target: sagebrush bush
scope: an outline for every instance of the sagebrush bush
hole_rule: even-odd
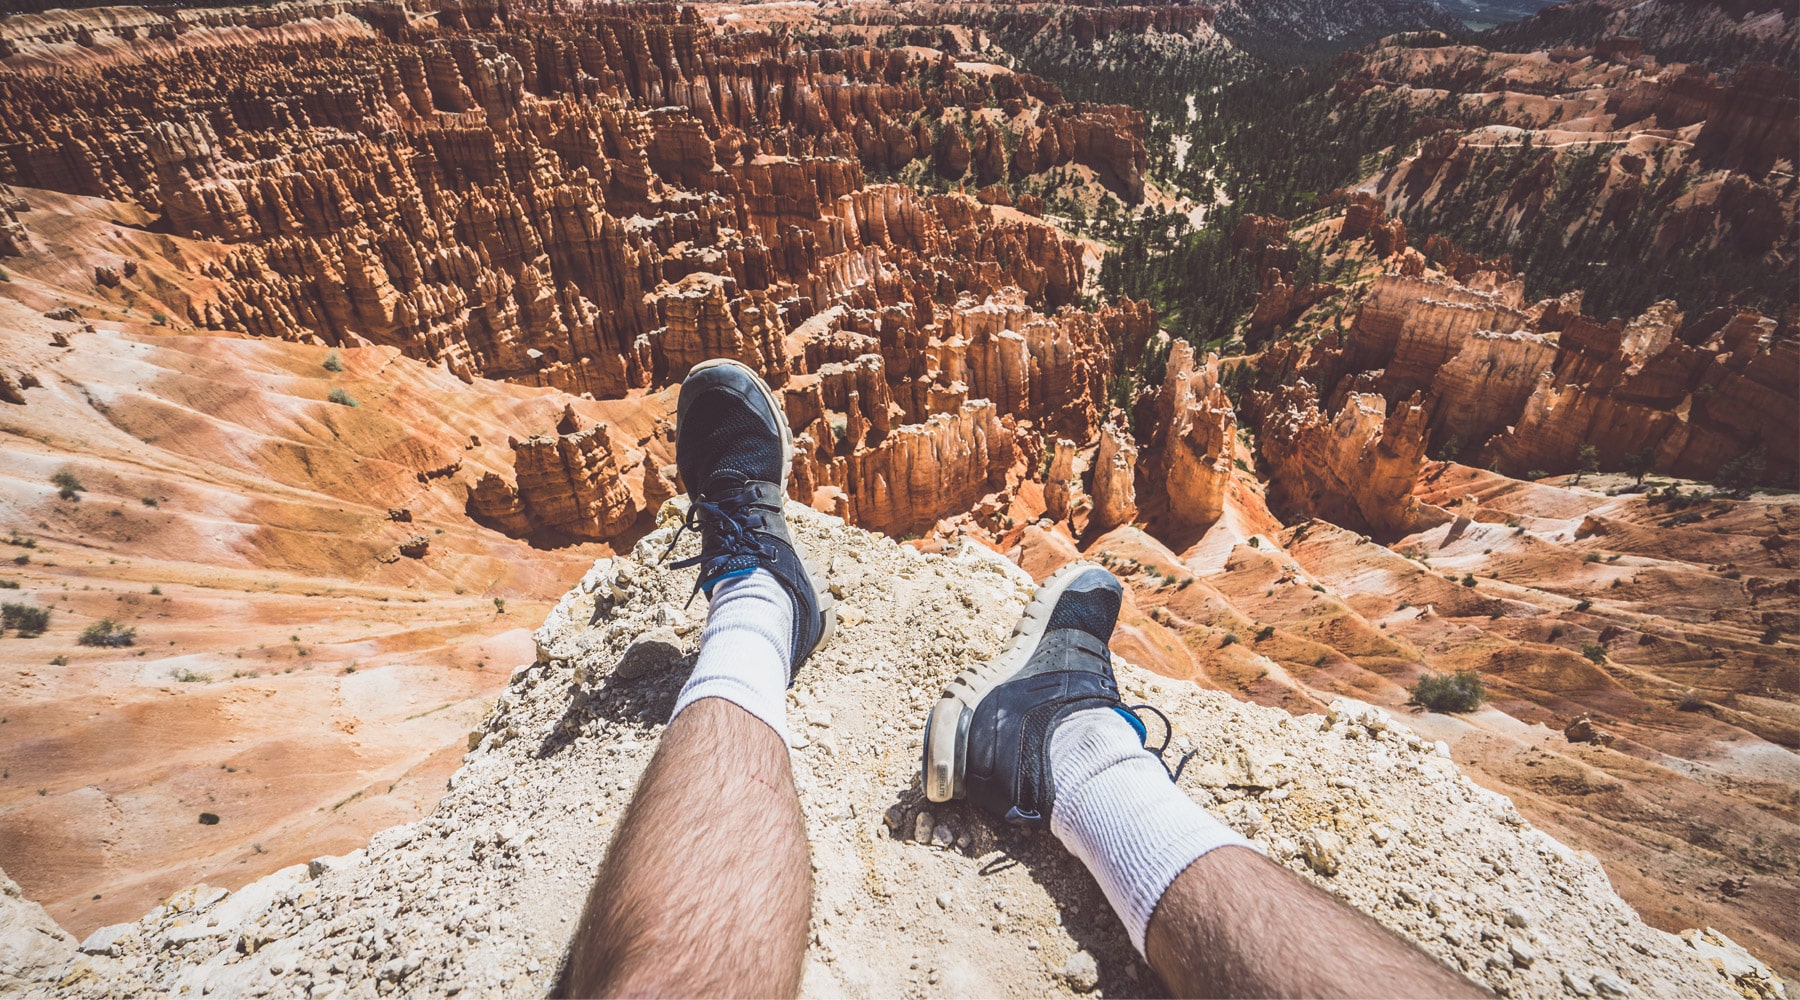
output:
[[[328,400],[333,403],[350,407],[356,407],[360,405],[358,400],[351,396],[342,387],[333,387],[328,394]]]
[[[1486,699],[1485,685],[1474,670],[1463,670],[1452,674],[1431,673],[1420,679],[1411,690],[1412,702],[1435,712],[1469,712],[1480,706]]]
[[[326,370],[334,372],[342,372],[344,368],[342,361],[337,351],[334,350],[329,352],[322,363],[322,365]]]
[[[135,628],[124,626],[109,619],[103,619],[86,628],[77,639],[78,644],[86,646],[107,647],[127,647],[135,644]]]
[[[51,478],[51,482],[58,487],[59,496],[66,500],[79,500],[79,494],[86,489],[78,477],[68,469],[57,471]]]
[[[47,628],[50,613],[48,609],[11,602],[0,605],[0,623],[5,629],[16,630],[19,638],[31,638],[41,635]]]

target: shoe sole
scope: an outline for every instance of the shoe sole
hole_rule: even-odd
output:
[[[931,802],[944,802],[963,798],[968,731],[975,709],[988,693],[1023,669],[1037,649],[1054,608],[1075,578],[1090,569],[1102,569],[1092,562],[1080,561],[1064,566],[1041,585],[1023,613],[1006,650],[991,660],[959,672],[950,682],[927,718],[923,750],[922,771],[925,794]]]
[[[777,422],[783,450],[780,489],[785,498],[795,452],[792,433],[785,414],[785,407],[760,375],[752,368],[736,360],[720,358],[704,361],[690,369],[687,379],[716,368],[734,368],[746,375],[762,394]],[[826,578],[822,568],[812,560],[803,544],[795,536],[793,543],[815,592],[815,599],[821,615],[821,634],[815,650],[825,644],[833,635],[837,618],[835,600],[823,582]]]

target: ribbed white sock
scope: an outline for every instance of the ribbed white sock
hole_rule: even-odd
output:
[[[745,575],[721,580],[714,586],[696,665],[679,695],[670,720],[690,704],[705,698],[719,698],[732,702],[763,721],[786,742],[786,694],[794,612],[792,599],[773,574],[760,568]]]
[[[1242,846],[1261,851],[1181,792],[1170,780],[1162,764],[1141,745],[1137,732],[1116,710],[1105,708],[1077,712],[1058,724],[1051,741],[1050,758],[1055,795],[1050,827],[1068,850],[1085,863],[1125,925],[1135,947],[1143,954],[1148,923],[1165,890],[1195,859],[1220,846]]]

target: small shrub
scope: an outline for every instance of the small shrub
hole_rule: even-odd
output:
[[[1586,563],[1595,563],[1599,562],[1601,558],[1598,553],[1590,552],[1583,556],[1583,561]]]
[[[1581,651],[1584,656],[1597,665],[1605,664],[1608,658],[1605,647],[1600,644],[1584,644]]]
[[[493,602],[497,614],[502,614],[506,613],[506,600],[502,597],[494,597]]]
[[[202,825],[217,825],[220,821],[220,817],[214,813],[206,812],[199,813],[199,823]]]
[[[1768,645],[1774,645],[1780,642],[1782,635],[1781,630],[1777,627],[1771,626],[1762,633],[1759,640],[1761,644]]]
[[[0,589],[8,589],[15,590],[20,589],[20,584],[17,580],[7,579],[0,579]]]
[[[1474,587],[1477,583],[1476,578],[1471,573],[1465,573],[1460,582],[1463,587]]]
[[[159,505],[158,498],[145,496],[141,500],[142,505],[146,507],[155,508]]]
[[[159,585],[153,584],[148,593],[152,596],[161,596],[162,592]]]
[[[33,638],[43,634],[47,627],[50,613],[49,609],[16,603],[7,603],[0,606],[0,629],[15,629],[19,638]]]
[[[103,619],[86,628],[77,639],[78,644],[86,646],[103,647],[125,647],[135,645],[136,628],[124,626],[109,619]]]
[[[175,672],[172,676],[178,683],[211,683],[211,676],[199,673],[184,668]]]
[[[1259,642],[1271,638],[1275,631],[1275,627],[1266,624],[1255,633],[1255,640]]]
[[[1548,635],[1549,641],[1554,641],[1562,636],[1565,632],[1564,627],[1560,625],[1556,625],[1551,628]]]
[[[1247,541],[1248,545],[1253,548],[1260,548],[1260,537],[1252,535]]]
[[[58,655],[50,661],[51,665],[58,666],[66,666],[69,662],[66,655]]]
[[[58,487],[59,496],[66,500],[78,500],[85,487],[76,475],[68,470],[60,470],[51,477],[51,482]]]
[[[30,563],[31,560],[29,554],[22,554],[13,558],[12,563],[17,566],[24,566]]]
[[[1723,575],[1726,579],[1733,580],[1737,580],[1741,579],[1742,575],[1741,571],[1734,569],[1725,572]]]
[[[1221,643],[1221,647],[1233,645],[1239,642],[1240,640],[1237,634],[1233,632],[1228,632],[1222,638]]]
[[[332,403],[355,408],[361,404],[341,387],[333,387],[328,394],[328,400]]]
[[[1550,473],[1542,469],[1531,469],[1526,474],[1527,478],[1531,480],[1541,480],[1549,477]]]
[[[1705,699],[1695,690],[1689,689],[1684,694],[1676,706],[1677,710],[1683,712],[1694,712],[1703,710],[1706,705]]]
[[[1588,610],[1592,607],[1592,600],[1583,599],[1577,603],[1573,610],[1577,612],[1584,612]]]
[[[1321,585],[1316,583],[1311,585],[1311,589],[1316,592],[1324,593],[1326,589]]]
[[[1472,711],[1481,705],[1486,699],[1485,687],[1478,674],[1472,670],[1462,670],[1452,674],[1431,673],[1420,679],[1411,690],[1413,703],[1420,705],[1431,711],[1447,713]]]
[[[327,370],[333,372],[341,372],[345,369],[337,350],[332,350],[327,355],[321,365]]]

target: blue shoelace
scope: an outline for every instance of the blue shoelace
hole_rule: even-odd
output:
[[[773,545],[756,532],[749,516],[754,500],[746,489],[738,488],[714,497],[693,500],[688,511],[660,561],[666,561],[683,534],[688,530],[701,528],[709,515],[712,520],[715,540],[721,549],[709,555],[705,553],[670,563],[671,570],[702,566],[689,602],[699,593],[714,568],[724,561],[736,557],[753,557],[762,562],[772,562],[776,557]]]

